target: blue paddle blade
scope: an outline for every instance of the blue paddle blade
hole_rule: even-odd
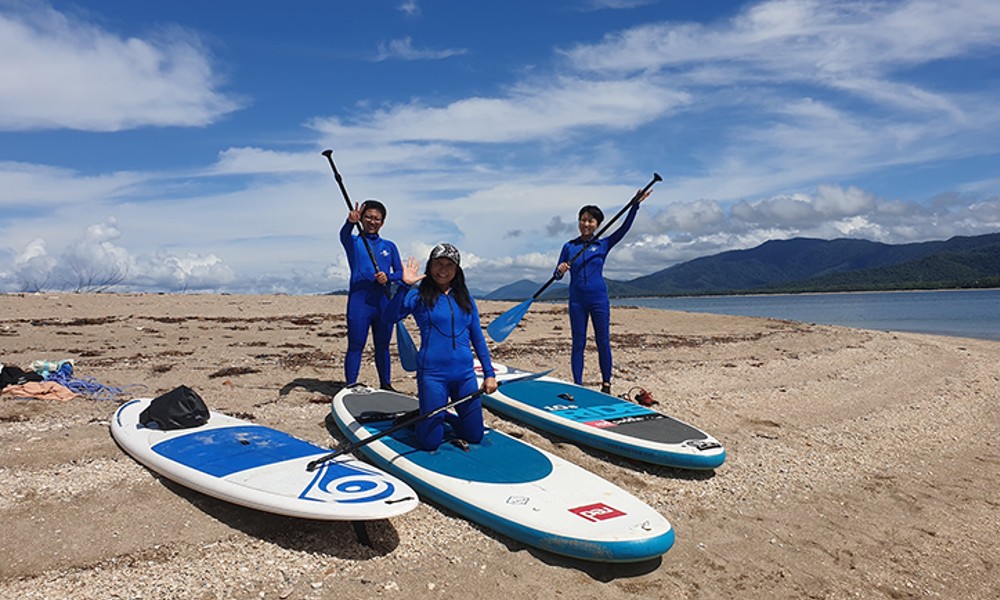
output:
[[[529,298],[529,299],[503,313],[487,326],[487,331],[492,340],[498,343],[504,341],[517,326],[530,307],[535,298]]]
[[[397,321],[396,325],[397,335],[397,346],[401,364],[404,370],[408,372],[415,372],[417,369],[417,349],[408,331],[402,321]]]

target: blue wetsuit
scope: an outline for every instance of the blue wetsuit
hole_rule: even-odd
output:
[[[473,349],[481,364],[484,377],[495,377],[486,341],[483,334],[477,305],[473,299],[471,313],[464,311],[449,294],[441,294],[433,307],[428,307],[421,298],[418,287],[409,290],[399,289],[386,309],[384,318],[393,322],[412,313],[419,329],[421,344],[418,352],[417,379],[420,412],[425,414],[453,401],[473,393],[479,389],[474,368]],[[484,432],[481,400],[477,398],[456,405],[457,418],[445,411],[417,423],[415,428],[418,444],[425,450],[434,451],[443,441],[445,420],[458,436],[469,443],[480,443]]]
[[[610,382],[612,374],[612,358],[610,346],[610,306],[607,287],[603,275],[603,267],[609,251],[624,237],[631,227],[638,209],[638,204],[633,204],[621,226],[608,237],[595,240],[587,246],[583,254],[570,265],[570,283],[569,312],[572,335],[571,366],[575,384],[582,384],[588,317],[593,321],[595,340],[598,349],[599,363],[603,382]],[[567,262],[587,244],[580,236],[565,243],[562,249],[558,263]],[[557,267],[554,274],[557,280],[563,278]]]
[[[394,243],[375,234],[352,235],[356,225],[346,220],[340,232],[340,240],[346,252],[351,273],[347,309],[347,326],[348,346],[344,366],[345,377],[348,385],[357,382],[363,350],[367,342],[368,330],[372,329],[376,367],[381,386],[391,384],[390,349],[393,322],[383,318],[383,313],[388,302],[386,291],[387,287],[379,284],[375,279],[376,272],[367,251],[362,235],[367,239],[382,272],[386,273],[390,283],[400,281],[402,270],[400,255]]]

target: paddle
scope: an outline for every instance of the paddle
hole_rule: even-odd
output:
[[[520,322],[534,301],[557,279],[554,273],[545,284],[528,299],[502,314],[487,326],[487,332],[494,341],[499,343],[505,340]],[[654,184],[663,179],[659,174],[654,172],[652,180],[641,190],[609,221],[595,234],[583,246],[568,262],[571,264],[614,223],[636,202],[645,195]]]
[[[419,414],[402,420],[391,427],[372,436],[349,444],[329,454],[320,457],[308,463],[306,467],[307,471],[313,471],[321,464],[344,454],[348,454],[381,438],[413,425],[425,419],[454,407],[466,401],[474,399],[484,394],[484,390],[481,388],[475,392],[446,404],[425,414]],[[543,372],[532,373],[498,382],[498,387],[509,383],[540,378],[551,373],[551,369]]]
[[[405,371],[414,372],[417,368],[417,350],[410,334],[401,321],[397,321],[396,326],[398,352],[400,357],[400,363]],[[332,158],[333,151],[328,149],[321,152],[327,159],[333,171],[334,176],[349,210],[353,212],[354,208],[342,178]],[[377,274],[380,269],[370,244],[366,237],[359,220],[355,225],[362,240],[375,270]],[[384,285],[383,289],[387,298],[392,297],[388,285]]]

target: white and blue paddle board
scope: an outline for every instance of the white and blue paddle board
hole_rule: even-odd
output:
[[[177,483],[216,498],[254,509],[288,516],[320,520],[364,521],[398,516],[415,508],[419,504],[418,494],[403,481],[349,456],[326,462],[311,473],[305,467],[313,459],[330,453],[329,449],[299,439],[280,431],[212,411],[208,422],[202,426],[166,431],[139,423],[139,414],[150,405],[151,398],[133,400],[122,405],[112,418],[111,431],[117,443],[130,455],[149,469]]]
[[[721,443],[710,435],[688,424],[642,405],[567,382],[546,375],[539,378],[507,382],[492,394],[481,397],[483,405],[491,410],[576,443],[640,461],[677,468],[707,470],[717,468],[725,461],[726,453]],[[498,382],[522,377],[525,371],[493,363]],[[477,373],[481,379],[481,372],[477,363]]]
[[[462,448],[449,442],[450,428],[446,427],[446,441],[432,453],[418,448],[413,429],[408,427],[379,438],[358,449],[374,464],[404,479],[424,497],[494,531],[550,553],[591,561],[628,563],[653,559],[665,553],[674,543],[674,531],[667,520],[644,502],[612,483],[565,460],[495,430],[487,429],[483,442]],[[397,393],[356,386],[343,389],[335,396],[331,410],[335,421],[352,443],[381,434],[393,426],[391,415],[417,409],[417,399]],[[371,421],[370,416],[382,414],[387,418]]]

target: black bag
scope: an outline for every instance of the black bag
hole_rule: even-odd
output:
[[[144,427],[154,422],[161,430],[170,430],[196,427],[207,423],[209,419],[209,411],[203,399],[193,390],[187,386],[183,385],[173,390],[153,399],[148,408],[140,413],[139,420]]]
[[[10,385],[21,385],[28,382],[39,382],[45,380],[42,376],[32,371],[25,371],[18,367],[9,365],[0,365],[0,390]]]

